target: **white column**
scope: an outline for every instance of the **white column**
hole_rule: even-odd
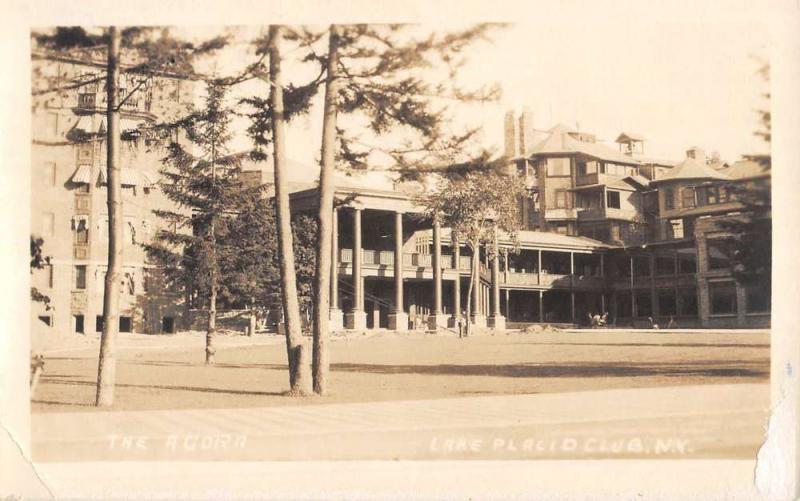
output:
[[[361,268],[363,254],[362,249],[361,220],[361,209],[353,208],[353,249],[352,266],[353,308],[351,312],[347,313],[345,317],[346,327],[352,330],[366,330],[366,312],[364,311],[363,296],[363,280]]]
[[[408,330],[408,314],[404,312],[403,306],[404,302],[403,277],[403,224],[402,220],[403,214],[397,211],[394,215],[394,281],[395,293],[394,310],[389,315],[389,329],[402,332]]]
[[[338,209],[334,208],[332,212],[332,237],[331,254],[330,299],[330,323],[329,327],[331,331],[337,331],[343,329],[344,323],[343,312],[339,309],[338,294],[339,249],[338,242]]]

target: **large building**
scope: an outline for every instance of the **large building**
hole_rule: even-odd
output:
[[[583,324],[591,313],[606,312],[617,325],[694,327],[707,326],[730,327],[769,325],[769,290],[743,287],[730,277],[719,221],[741,208],[727,188],[733,183],[769,183],[769,174],[750,161],[727,165],[707,158],[699,148],[691,148],[682,162],[645,157],[643,136],[629,132],[620,134],[612,147],[591,134],[560,125],[541,131],[533,127],[532,113],[507,114],[505,150],[511,173],[524,178],[532,196],[520,203],[521,231],[519,253],[509,252],[510,243],[500,238],[501,256],[491,261],[484,249],[479,257],[479,282],[472,292],[474,322],[495,327],[536,322]],[[52,258],[49,267],[33,272],[32,284],[51,298],[50,308],[34,304],[36,320],[62,332],[92,333],[102,330],[102,298],[107,256],[107,213],[105,177],[105,108],[101,62],[63,58],[33,50],[32,234],[44,238],[43,254]],[[432,228],[403,185],[374,172],[365,176],[337,177],[336,196],[350,203],[337,209],[331,315],[334,327],[407,329],[452,325],[466,310],[471,261],[468,249],[451,241],[449,228]],[[125,239],[120,330],[153,333],[174,332],[188,313],[182,292],[167,288],[141,246],[154,236],[161,223],[152,210],[172,207],[159,188],[164,141],[138,132],[140,123],[176,117],[194,103],[196,82],[165,73],[145,78],[122,69],[122,146],[121,151]],[[291,203],[295,212],[315,209],[316,188],[295,185]],[[37,92],[54,86],[61,92]],[[92,82],[74,87],[75,80]]]
[[[612,324],[644,327],[656,324],[678,328],[715,327],[765,327],[770,323],[768,286],[744,288],[732,278],[728,252],[720,240],[728,237],[718,223],[741,209],[730,188],[737,183],[769,183],[769,174],[754,162],[742,161],[729,166],[706,156],[699,148],[690,148],[685,159],[678,162],[645,158],[642,136],[628,133],[619,134],[618,149],[599,143],[593,135],[574,131],[560,124],[544,132],[533,129],[529,112],[518,118],[511,114],[506,117],[506,153],[513,175],[523,176],[533,196],[520,202],[520,215],[524,229],[519,236],[520,252],[509,252],[512,243],[501,238],[499,257],[490,261],[485,249],[480,252],[479,284],[473,291],[473,321],[479,325],[498,326],[536,322],[584,324],[592,313],[608,312]],[[467,246],[451,241],[449,229],[434,227],[419,217],[425,211],[413,203],[414,197],[388,178],[376,183],[340,178],[335,197],[350,202],[334,211],[335,229],[331,291],[331,324],[349,329],[387,328],[400,330],[451,325],[465,314],[471,263]],[[317,198],[316,188],[292,193],[293,211],[314,211]]]
[[[70,59],[35,49],[32,55],[33,84],[32,151],[32,235],[44,238],[43,254],[51,258],[49,265],[33,273],[32,284],[50,298],[49,310],[39,303],[34,305],[37,320],[61,332],[93,333],[102,330],[103,287],[107,266],[108,218],[106,184],[105,98],[102,53],[96,61],[91,58]],[[157,138],[139,132],[140,124],[177,117],[193,104],[195,82],[166,74],[146,77],[126,71],[128,67],[123,64],[120,83],[121,115],[121,141],[120,152],[124,221],[124,263],[121,298],[120,331],[174,332],[178,326],[179,312],[177,295],[163,288],[141,245],[153,237],[160,224],[152,210],[170,207],[170,203],[159,189],[159,172],[165,144]]]

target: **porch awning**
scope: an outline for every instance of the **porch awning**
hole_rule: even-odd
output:
[[[79,165],[73,175],[72,174],[71,180],[73,183],[84,184],[90,184],[91,180],[91,165]]]
[[[143,121],[124,118],[121,118],[119,128],[121,133],[128,133],[133,132],[138,130],[143,123]],[[107,131],[105,119],[102,119],[99,125],[97,132],[99,134],[103,134]]]
[[[121,185],[128,186],[135,186],[146,185],[150,183],[143,183],[139,171],[129,168],[120,168],[120,179]],[[105,184],[107,183],[106,167],[101,167],[100,172],[100,183]]]
[[[76,130],[80,130],[86,133],[93,133],[92,126],[92,117],[89,115],[83,115],[82,117],[81,115],[73,128]]]

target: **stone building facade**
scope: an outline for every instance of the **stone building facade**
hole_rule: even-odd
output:
[[[106,165],[104,67],[101,60],[64,58],[34,49],[32,56],[33,107],[32,112],[32,235],[44,238],[43,254],[51,258],[50,265],[32,274],[32,284],[51,298],[50,309],[39,303],[33,305],[35,320],[61,332],[93,333],[102,329],[103,286],[107,261],[108,211],[106,201]],[[124,264],[122,285],[120,331],[173,332],[178,326],[180,298],[161,282],[161,276],[147,260],[142,246],[157,233],[160,222],[152,210],[172,206],[159,189],[161,161],[165,154],[164,141],[140,132],[140,125],[179,116],[194,103],[195,81],[164,74],[146,77],[127,72],[123,65],[120,85],[122,138],[120,152],[124,223]],[[61,87],[63,91],[47,92]]]

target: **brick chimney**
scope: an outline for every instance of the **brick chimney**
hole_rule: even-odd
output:
[[[519,118],[519,143],[520,153],[525,156],[529,155],[534,145],[535,139],[535,133],[533,119],[533,113],[530,108],[524,107]]]
[[[516,126],[515,113],[512,109],[506,112],[504,123],[504,130],[505,146],[504,153],[507,158],[514,158],[518,156],[520,152],[519,145],[519,137],[517,133]]]
[[[702,164],[706,164],[706,158],[705,151],[701,148],[695,146],[690,148],[686,152],[687,157],[695,160]]]

